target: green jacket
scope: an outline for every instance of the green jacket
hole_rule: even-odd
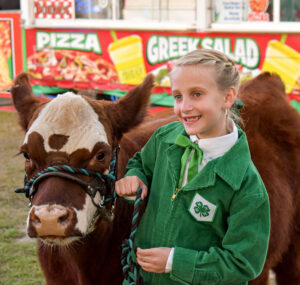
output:
[[[175,247],[172,270],[169,274],[156,274],[142,271],[142,275],[146,284],[164,285],[171,284],[245,284],[259,275],[262,270],[266,257],[270,228],[269,200],[266,190],[257,170],[252,162],[245,133],[239,129],[239,138],[235,145],[223,156],[211,161],[186,185],[179,191],[175,199],[171,200],[179,179],[181,157],[185,149],[174,144],[176,137],[180,134],[187,135],[181,123],[173,122],[157,130],[141,151],[134,156],[128,163],[126,176],[138,176],[150,189],[147,207],[139,225],[135,241],[137,245],[143,249],[157,247]]]

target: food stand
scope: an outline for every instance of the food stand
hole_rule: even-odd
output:
[[[152,96],[152,104],[171,106],[173,102],[170,94],[170,85],[169,72],[175,59],[194,49],[209,48],[219,50],[233,57],[240,71],[242,82],[265,70],[278,73],[285,84],[287,92],[291,98],[299,101],[300,55],[300,6],[297,1],[277,0],[196,0],[177,1],[173,0],[59,0],[21,0],[21,6],[25,47],[25,69],[30,75],[34,87],[49,93],[65,89],[92,90],[106,94],[120,96],[133,85],[139,84],[148,73],[154,73],[157,86],[154,90],[156,96]]]

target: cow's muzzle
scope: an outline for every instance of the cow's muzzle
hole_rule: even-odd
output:
[[[76,218],[76,214],[72,208],[62,206],[58,205],[44,205],[42,206],[33,206],[30,211],[28,219],[28,233],[29,237],[34,238],[38,237],[42,238],[57,237],[65,237],[70,235],[77,235],[73,232],[74,226],[77,220]]]

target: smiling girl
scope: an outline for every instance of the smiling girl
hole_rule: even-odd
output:
[[[221,52],[201,49],[191,52],[178,60],[171,74],[172,94],[175,100],[174,109],[179,121],[168,124],[157,130],[143,149],[128,162],[126,177],[116,182],[116,190],[119,196],[134,195],[139,185],[142,189],[142,200],[148,195],[148,204],[139,226],[136,236],[137,252],[137,260],[142,269],[142,274],[145,284],[245,284],[259,275],[264,265],[268,245],[270,226],[269,201],[265,187],[251,159],[245,133],[234,123],[233,114],[230,110],[237,97],[239,78],[238,72],[233,61]]]

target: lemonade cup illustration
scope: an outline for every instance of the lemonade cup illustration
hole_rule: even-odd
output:
[[[300,76],[300,55],[297,51],[286,45],[281,41],[272,40],[268,44],[266,52],[266,56],[262,67],[262,71],[267,71],[277,73],[281,78],[285,85],[286,93],[290,93],[295,85],[297,81]]]
[[[108,51],[116,69],[120,83],[136,85],[141,83],[145,77],[146,73],[143,55],[142,40],[138,35],[132,35],[125,37],[117,40],[117,39],[108,46]]]

